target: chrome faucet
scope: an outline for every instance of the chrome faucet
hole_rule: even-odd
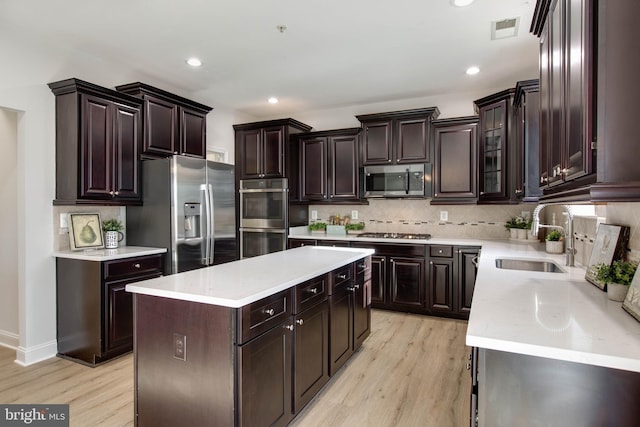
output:
[[[563,234],[565,235],[566,247],[566,260],[565,265],[570,266],[574,266],[575,252],[573,234],[573,216],[570,207],[567,205],[561,205],[567,213],[567,223],[566,230],[561,226],[544,224],[540,224],[540,217],[539,219],[540,212],[548,205],[540,204],[534,209],[532,217],[532,225],[531,229],[532,235],[537,236],[538,234],[539,228],[554,228],[562,230]]]

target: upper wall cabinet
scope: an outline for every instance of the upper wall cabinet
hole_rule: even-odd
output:
[[[302,134],[298,136],[300,148],[300,183],[301,199],[319,202],[332,202],[359,201],[359,168],[358,153],[360,128],[351,128]]]
[[[139,82],[118,86],[116,90],[144,99],[144,140],[142,152],[143,156],[152,158],[165,157],[177,154],[201,158],[206,157],[206,116],[212,108],[159,89]]]
[[[139,188],[139,146],[142,139],[142,100],[74,78],[48,84],[56,98],[56,199],[53,204],[62,205],[84,204],[105,205],[128,205],[141,203]]]
[[[431,121],[437,118],[440,113],[437,107],[408,110],[387,113],[360,115],[356,116],[362,125],[361,157],[363,166],[385,164],[420,163],[430,162],[430,136]]]
[[[539,176],[539,131],[540,127],[539,122],[540,103],[539,88],[539,79],[522,81],[516,84],[513,106],[513,132],[514,144],[511,143],[514,160],[510,175],[511,182],[512,196],[524,202],[538,202],[539,198],[542,193],[538,182]]]
[[[512,165],[510,158],[513,154],[511,149],[512,141],[511,135],[512,129],[512,107],[515,89],[509,89],[474,101],[476,111],[480,116],[479,133],[479,203],[505,203],[512,199],[513,194],[510,190],[509,170]]]
[[[435,155],[433,171],[433,197],[430,204],[475,204],[477,200],[477,187],[478,139],[477,135],[478,117],[472,116],[458,118],[438,120],[434,121],[434,133]]]
[[[640,88],[637,84],[637,70],[640,65],[640,55],[633,54],[639,50],[640,30],[637,19],[640,14],[640,2],[635,0],[599,1],[593,0],[538,0],[530,31],[540,37],[540,183],[543,189],[542,201],[640,201],[640,173],[634,153],[638,146],[637,101],[640,96]]]

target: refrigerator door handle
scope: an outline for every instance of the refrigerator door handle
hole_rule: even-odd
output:
[[[207,184],[207,188],[209,199],[209,205],[208,228],[208,234],[207,238],[208,246],[208,265],[213,265],[214,259],[214,249],[215,219],[215,208],[214,199],[213,188],[211,184]]]
[[[204,223],[204,228],[205,232],[203,241],[204,247],[204,256],[202,260],[202,265],[208,265],[211,255],[211,244],[210,244],[212,232],[211,228],[212,218],[211,205],[210,201],[211,193],[209,183],[202,186],[204,198],[205,212],[204,218],[201,219]]]

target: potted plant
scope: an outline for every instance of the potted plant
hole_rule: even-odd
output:
[[[633,262],[620,260],[616,260],[611,265],[599,264],[595,267],[594,271],[596,280],[602,283],[606,284],[607,295],[610,300],[619,302],[623,301],[626,295],[637,268],[637,264]]]
[[[323,222],[316,222],[315,223],[311,223],[308,227],[309,231],[313,234],[325,234],[326,230],[327,224]]]
[[[525,229],[527,221],[521,217],[517,216],[519,217],[514,217],[510,219],[505,223],[505,227],[510,231],[510,237],[513,239],[526,239],[526,231]]]
[[[122,222],[117,219],[108,219],[102,222],[102,229],[105,234],[105,248],[112,249],[117,248],[119,242],[123,240],[124,236],[122,232],[121,232],[124,228]]]
[[[346,230],[348,235],[349,234],[358,234],[363,230],[365,226],[365,222],[360,222],[358,223],[349,223],[345,225]]]
[[[545,239],[546,241],[546,253],[559,254],[564,252],[564,236],[562,231],[554,229],[548,233]]]

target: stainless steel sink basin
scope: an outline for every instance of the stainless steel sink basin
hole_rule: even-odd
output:
[[[541,272],[563,273],[564,271],[555,263],[551,261],[536,260],[514,259],[499,258],[495,260],[496,267],[502,269],[519,270]]]

